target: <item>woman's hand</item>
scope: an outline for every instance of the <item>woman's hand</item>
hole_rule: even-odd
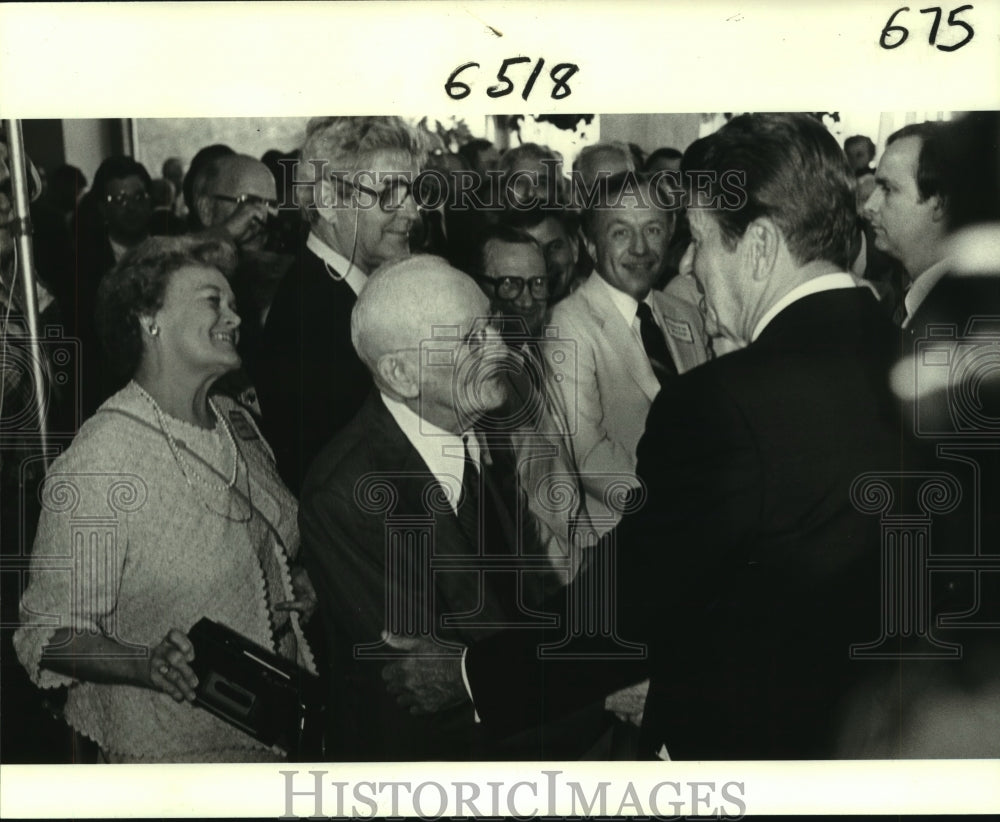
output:
[[[198,679],[189,664],[195,657],[193,645],[185,633],[177,629],[171,629],[161,642],[152,649],[148,661],[148,678],[150,687],[168,694],[178,702],[185,701],[194,702]]]
[[[317,604],[317,595],[305,568],[300,565],[294,565],[290,568],[292,588],[295,599],[275,604],[274,609],[284,611],[296,611],[300,614],[301,622],[306,623],[315,611]]]

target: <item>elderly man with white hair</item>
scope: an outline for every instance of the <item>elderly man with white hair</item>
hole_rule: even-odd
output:
[[[311,228],[307,243],[278,288],[268,314],[253,377],[258,389],[266,435],[274,448],[282,478],[297,492],[309,463],[326,442],[355,415],[372,385],[370,374],[350,344],[350,313],[369,273],[382,263],[405,257],[410,253],[409,235],[419,216],[410,187],[423,159],[422,142],[416,132],[396,117],[327,117],[310,120],[295,177],[299,203]]]
[[[473,280],[438,257],[420,255],[385,265],[369,277],[352,314],[351,335],[358,354],[373,376],[374,389],[353,421],[320,452],[307,475],[301,498],[300,517],[306,561],[316,585],[329,656],[328,755],[337,760],[465,760],[495,755],[494,741],[482,738],[470,705],[432,717],[416,717],[395,703],[380,677],[389,646],[382,644],[382,632],[434,641],[444,653],[510,624],[530,624],[537,618],[528,610],[555,581],[524,508],[509,434],[484,431],[480,424],[502,405],[506,394],[505,373],[498,365],[506,347],[491,319],[489,301]]]

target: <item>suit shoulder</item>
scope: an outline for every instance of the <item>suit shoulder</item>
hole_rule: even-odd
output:
[[[351,487],[359,477],[373,469],[371,438],[365,432],[363,422],[358,415],[321,448],[305,477],[302,492],[303,502],[309,494],[326,489],[341,489]]]
[[[579,328],[583,326],[597,325],[598,321],[593,303],[582,287],[555,305],[552,311],[550,324],[560,329],[565,328]]]

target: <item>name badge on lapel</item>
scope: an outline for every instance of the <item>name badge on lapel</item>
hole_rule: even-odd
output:
[[[687,322],[675,320],[665,316],[663,318],[666,328],[668,334],[673,337],[689,343],[694,343],[694,338],[691,327]]]
[[[236,409],[229,410],[229,419],[233,429],[240,438],[244,440],[256,440],[260,438],[256,429],[247,417],[243,411]]]

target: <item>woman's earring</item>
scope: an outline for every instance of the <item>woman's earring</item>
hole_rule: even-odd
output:
[[[149,326],[148,331],[150,335],[154,337],[158,336],[160,330],[158,326],[154,323]]]

